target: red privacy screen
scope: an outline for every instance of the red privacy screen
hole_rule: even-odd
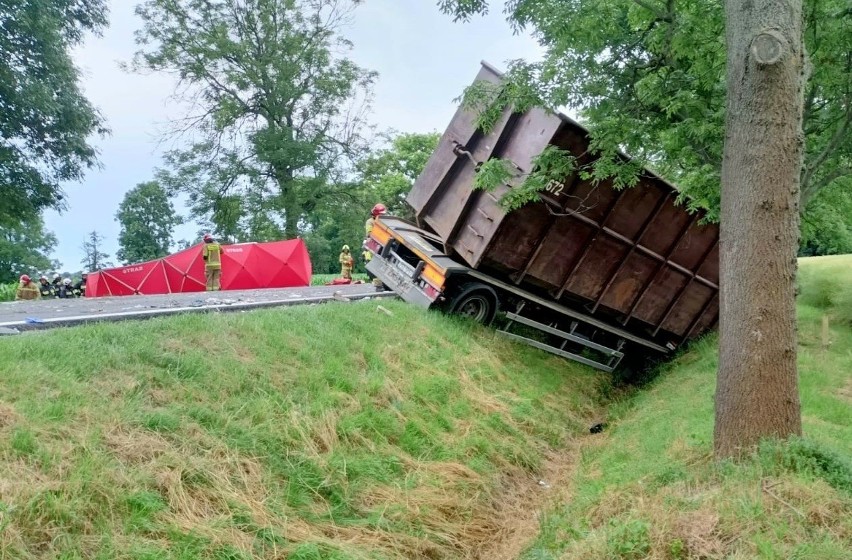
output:
[[[221,282],[221,290],[234,290],[307,286],[311,283],[312,265],[304,242],[300,239],[263,243],[248,243],[223,246]],[[201,256],[202,243],[182,251],[153,261],[95,272],[87,276],[86,297],[162,294],[205,291],[204,261]]]

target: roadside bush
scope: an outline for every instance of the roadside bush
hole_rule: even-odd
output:
[[[10,301],[14,300],[17,288],[16,284],[0,284],[0,302]]]
[[[826,449],[817,442],[802,438],[797,438],[787,442],[772,442],[761,446],[759,455],[764,467],[770,470],[781,469],[797,473],[806,473],[817,478],[821,478],[831,486],[839,490],[852,494],[852,462],[828,449]]]
[[[612,529],[609,533],[607,539],[608,560],[640,560],[647,557],[651,549],[651,545],[648,524],[642,520],[632,519],[622,523],[613,519],[611,523]]]

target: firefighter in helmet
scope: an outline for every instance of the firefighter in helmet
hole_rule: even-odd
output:
[[[17,289],[15,299],[18,300],[33,300],[40,299],[41,295],[39,287],[34,283],[28,275],[25,274],[20,277],[20,283]]]
[[[75,298],[74,290],[71,278],[64,278],[57,294],[57,298],[66,299]]]
[[[203,239],[204,243],[202,250],[202,257],[205,263],[206,287],[207,291],[217,291],[220,289],[221,263],[222,246],[209,234],[205,234]]]
[[[376,218],[387,213],[387,209],[384,204],[378,203],[372,208],[370,218],[367,219],[365,226],[366,235],[363,253],[365,264],[371,260],[372,254],[366,247],[366,240],[369,236],[371,232],[376,219]],[[381,281],[368,271],[367,272],[368,276],[370,277],[374,286],[378,290],[382,290],[383,286]]]
[[[50,298],[55,297],[54,287],[49,281],[47,277],[42,275],[39,280],[39,289],[41,297]]]
[[[341,266],[341,276],[345,279],[352,280],[352,271],[354,264],[354,259],[350,251],[350,247],[347,245],[343,245],[342,250],[339,256],[339,262]]]
[[[86,284],[88,273],[82,273],[81,280],[74,285],[74,292],[76,297],[85,297]]]

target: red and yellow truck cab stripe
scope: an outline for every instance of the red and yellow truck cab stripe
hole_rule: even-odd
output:
[[[418,248],[417,244],[413,243],[390,229],[379,217],[375,221],[369,237],[374,243],[367,242],[368,249],[372,250],[374,253],[378,253],[393,239],[404,245],[419,258],[423,261],[424,265],[419,278],[426,282],[434,288],[437,292],[441,292],[445,286],[447,270],[434,262],[426,253],[422,248]]]

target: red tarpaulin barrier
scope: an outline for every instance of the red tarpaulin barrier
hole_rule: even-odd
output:
[[[223,245],[221,283],[221,290],[234,290],[309,286],[313,269],[306,247],[301,239],[274,242]],[[204,262],[201,256],[201,243],[178,253],[153,261],[91,273],[87,278],[86,297],[163,294],[206,291]]]

